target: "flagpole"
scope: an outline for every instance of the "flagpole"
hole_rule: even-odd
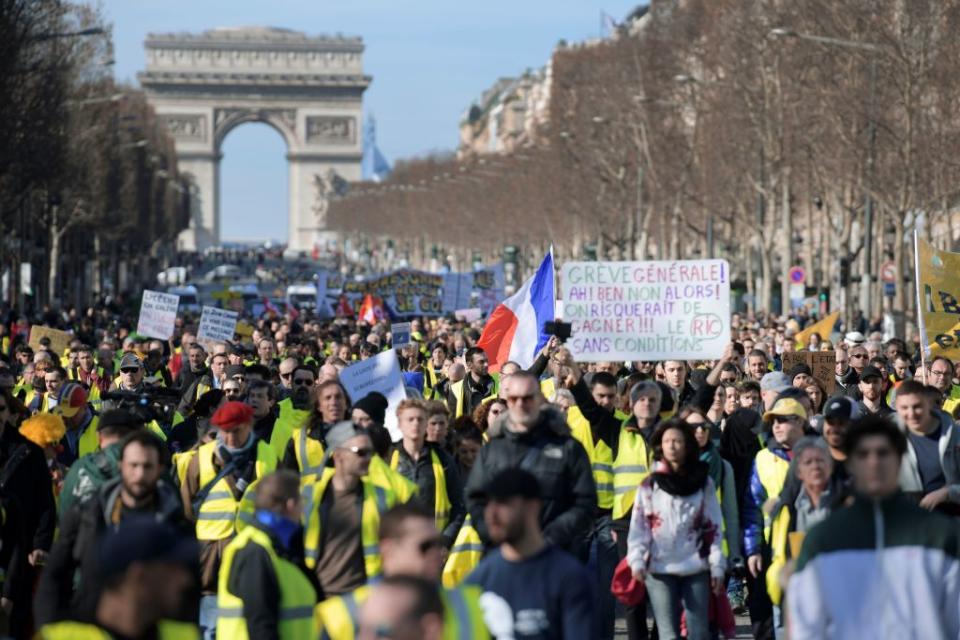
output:
[[[927,386],[927,372],[926,359],[928,344],[925,324],[923,318],[922,298],[920,288],[920,262],[918,230],[915,227],[914,232],[915,285],[917,302],[916,309],[917,321],[920,337],[920,353],[923,383]]]

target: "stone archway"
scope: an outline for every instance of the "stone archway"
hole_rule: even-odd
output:
[[[138,77],[161,123],[165,125],[175,140],[179,169],[194,176],[197,196],[189,228],[182,233],[178,245],[185,250],[202,250],[220,243],[220,204],[219,169],[222,142],[232,129],[247,122],[263,122],[275,128],[286,141],[289,172],[289,248],[303,252],[328,243],[335,236],[326,229],[326,199],[337,182],[359,180],[363,143],[361,138],[362,96],[371,80],[362,70],[363,44],[361,38],[310,36],[290,30],[261,27],[215,29],[199,34],[150,34],[146,41],[147,67]]]

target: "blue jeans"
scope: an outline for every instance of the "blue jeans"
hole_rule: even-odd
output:
[[[201,597],[200,601],[199,622],[199,626],[202,640],[215,640],[216,635],[217,615],[217,595],[206,595]]]
[[[591,538],[588,570],[598,579],[597,625],[596,636],[597,640],[612,640],[614,635],[616,611],[616,601],[612,594],[610,589],[616,567],[619,560],[617,545],[612,536],[612,520],[610,516],[604,515],[599,517],[595,520],[593,534]]]
[[[708,571],[697,574],[685,576],[666,574],[648,574],[645,581],[648,597],[652,606],[660,640],[675,640],[680,637],[680,628],[681,606],[686,615],[687,640],[709,640],[709,613],[710,577]]]

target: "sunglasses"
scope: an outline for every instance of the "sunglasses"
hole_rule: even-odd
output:
[[[505,399],[508,403],[529,402],[533,401],[535,397],[532,393],[531,395],[517,396],[509,396]]]
[[[240,394],[241,390],[238,388],[225,388],[224,391],[225,395],[236,395]]]
[[[289,379],[293,374],[292,372],[286,373],[280,372],[279,375],[282,379]]]
[[[120,369],[121,373],[129,374],[133,374],[137,373],[140,369],[135,367],[129,367],[127,368],[122,368]]]
[[[776,416],[773,421],[778,424],[786,423],[788,422],[792,422],[794,418],[793,416]]]
[[[292,383],[296,386],[312,386],[314,381],[306,379],[294,379]]]
[[[421,555],[426,555],[429,551],[443,547],[443,542],[440,537],[436,537],[420,542],[417,547]]]
[[[367,458],[372,456],[373,452],[372,448],[366,447],[350,446],[352,447],[341,447],[344,449],[353,453],[361,458]]]

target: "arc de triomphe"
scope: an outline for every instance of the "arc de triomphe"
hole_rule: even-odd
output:
[[[362,57],[364,46],[361,38],[313,36],[290,30],[264,27],[218,28],[199,34],[149,34],[145,43],[147,66],[137,77],[158,117],[174,137],[180,172],[191,174],[198,193],[189,228],[182,233],[179,242],[181,250],[201,250],[220,243],[219,167],[222,141],[234,127],[247,122],[263,122],[275,128],[286,141],[289,173],[289,248],[306,252],[334,237],[325,227],[326,198],[340,180],[359,181],[362,152],[362,95],[372,79],[363,74]]]

